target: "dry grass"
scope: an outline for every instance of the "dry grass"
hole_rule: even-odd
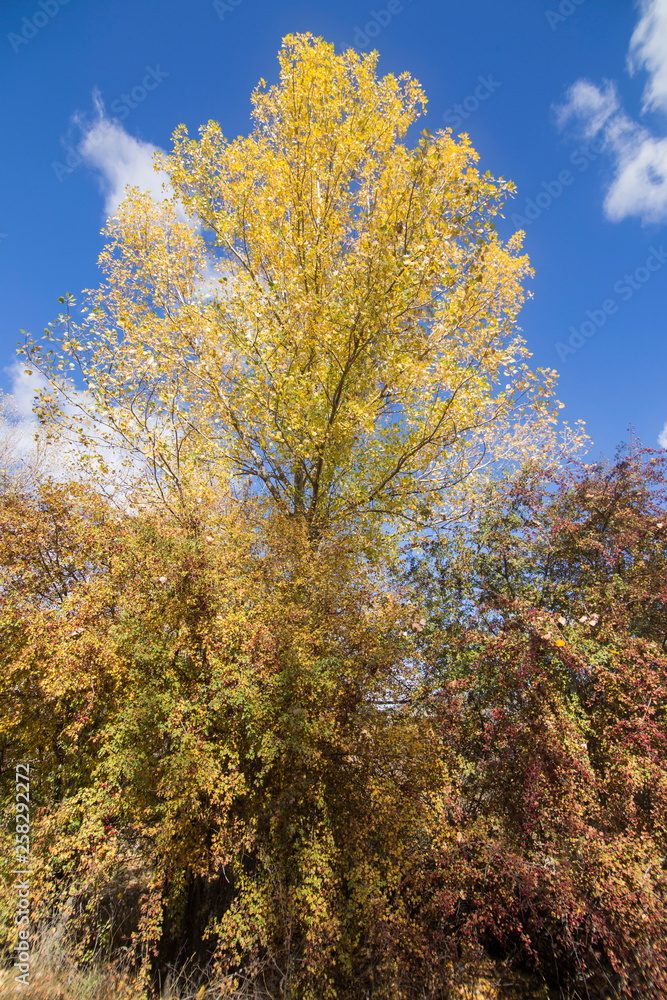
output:
[[[30,956],[29,986],[16,983],[16,969],[0,970],[0,1000],[20,997],[24,1000],[135,1000],[137,994],[132,991],[131,980],[119,966],[115,967],[101,961],[92,962],[86,969],[79,968],[68,953],[63,940],[64,924],[60,922],[45,930],[33,944]]]
[[[28,987],[15,982],[13,970],[0,972],[0,999],[7,1000],[19,997],[23,1000],[137,1000],[129,983],[111,969],[106,969],[101,966],[84,971],[63,966],[59,969],[45,967],[38,961],[32,964]]]
[[[14,1000],[19,997],[23,1000],[138,1000],[131,979],[108,966],[98,965],[86,970],[79,970],[64,960],[57,966],[43,961],[37,954],[31,964],[30,985],[25,987],[15,984],[13,971],[0,971],[0,1000]],[[471,976],[466,984],[461,984],[451,1000],[548,1000],[549,995],[545,990],[526,983],[520,984],[489,971]],[[194,989],[183,986],[165,984],[162,994],[163,1000],[220,1000],[220,991],[214,987]]]
[[[100,960],[83,969],[77,966],[64,948],[62,926],[55,926],[41,936],[31,955],[29,982],[28,987],[15,983],[15,970],[0,970],[0,1000],[14,1000],[19,997],[23,1000],[138,1000],[139,990],[128,971]],[[469,962],[450,1000],[551,1000],[547,989],[533,981],[519,977],[486,959]],[[219,986],[200,987],[182,974],[178,980],[166,980],[162,992],[162,1000],[220,1000],[221,994]],[[249,999],[244,992],[244,1000]]]

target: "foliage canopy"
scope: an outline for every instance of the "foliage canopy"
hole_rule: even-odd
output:
[[[477,155],[466,136],[423,132],[414,149],[405,144],[407,133],[426,105],[421,86],[408,75],[376,77],[377,54],[335,53],[333,46],[307,35],[287,37],[279,54],[280,80],[268,89],[263,80],[254,94],[251,134],[229,142],[212,121],[192,140],[182,126],[175,132],[173,153],[160,159],[175,197],[158,203],[135,190],[106,228],[110,241],[100,260],[107,279],[89,298],[87,319],[79,325],[68,319],[61,351],[45,356],[36,343],[29,348],[30,361],[46,370],[79,368],[91,397],[75,394],[77,406],[92,413],[114,442],[142,455],[159,481],[179,487],[196,466],[225,482],[249,481],[271,508],[306,521],[313,538],[331,523],[432,523],[479,486],[479,475],[500,461],[521,462],[555,446],[554,371],[530,371],[516,322],[530,268],[517,235],[503,245],[494,226],[511,185],[476,170]],[[79,428],[85,438],[90,426],[84,419]]]

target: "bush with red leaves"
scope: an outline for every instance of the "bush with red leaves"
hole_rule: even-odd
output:
[[[575,997],[663,998],[667,996],[667,561],[667,455],[633,447],[620,452],[615,463],[572,466],[557,477],[535,468],[496,492],[493,505],[474,528],[433,544],[411,571],[431,610],[422,650],[440,687],[432,717],[438,722],[445,756],[456,779],[457,796],[440,842],[430,842],[406,883],[435,950],[458,950],[467,939],[481,943],[489,955],[540,974],[549,986]]]

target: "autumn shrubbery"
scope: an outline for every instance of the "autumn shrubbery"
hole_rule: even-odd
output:
[[[216,502],[183,510],[181,518],[153,510],[119,512],[82,487],[44,486],[37,495],[18,494],[6,483],[2,498],[3,795],[10,818],[13,763],[33,759],[33,926],[63,919],[65,947],[83,969],[94,959],[122,960],[148,993],[182,969],[195,990],[211,982],[238,995],[280,997],[449,997],[475,956],[493,960],[506,976],[529,975],[559,996],[661,997],[665,995],[665,745],[664,460],[635,450],[610,467],[583,467],[557,482],[534,470],[499,491],[476,529],[425,545],[404,573],[380,571],[342,535],[311,545],[296,523],[256,525]],[[13,946],[10,876],[3,903],[6,951]],[[3,863],[13,867],[8,821]]]
[[[85,496],[54,487],[20,504],[17,496],[7,496],[6,566],[14,584],[4,603],[6,740],[35,762],[35,920],[69,912],[72,944],[80,957],[136,946],[137,963],[147,977],[184,958],[206,965],[216,956],[223,982],[235,968],[279,993],[285,982],[331,984],[353,973],[350,965],[372,911],[375,920],[390,919],[385,912],[400,867],[394,860],[419,831],[420,796],[438,788],[440,767],[433,738],[406,716],[397,727],[368,700],[390,698],[410,686],[403,668],[407,619],[401,601],[379,584],[346,539],[323,543],[316,555],[296,530],[271,529],[261,543],[222,514],[187,516],[182,524],[157,515],[120,516],[93,504],[84,517]],[[403,748],[424,746],[424,754],[410,761]]]
[[[474,927],[494,955],[516,954],[522,964],[542,969],[547,981],[593,996],[665,996],[665,761],[666,743],[665,466],[664,456],[634,449],[610,465],[586,466],[554,480],[539,473],[522,476],[499,494],[499,503],[472,534],[462,532],[447,545],[434,545],[414,573],[428,591],[433,625],[426,647],[434,654],[443,684],[443,740],[460,761],[459,850],[436,851],[418,884],[432,923],[443,904],[449,908],[446,936],[457,928]]]

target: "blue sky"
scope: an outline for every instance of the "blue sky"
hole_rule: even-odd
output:
[[[612,453],[632,424],[645,445],[666,444],[667,280],[667,0],[515,0],[510,5],[491,0],[396,0],[281,3],[260,0],[3,0],[0,12],[1,163],[0,266],[3,308],[0,317],[0,389],[14,393],[25,410],[29,385],[11,368],[21,328],[38,335],[59,311],[58,296],[95,285],[105,214],[116,204],[125,184],[156,184],[149,167],[153,147],[169,148],[172,131],[182,122],[193,132],[208,119],[217,119],[230,139],[249,130],[250,92],[262,76],[272,82],[277,76],[276,54],[285,33],[309,31],[343,47],[378,48],[380,73],[409,71],[425,87],[430,107],[420,127],[468,132],[485,169],[515,181],[519,194],[507,207],[504,232],[526,229],[526,247],[537,273],[519,322],[537,365],[557,368],[564,418],[585,421],[596,452]]]

